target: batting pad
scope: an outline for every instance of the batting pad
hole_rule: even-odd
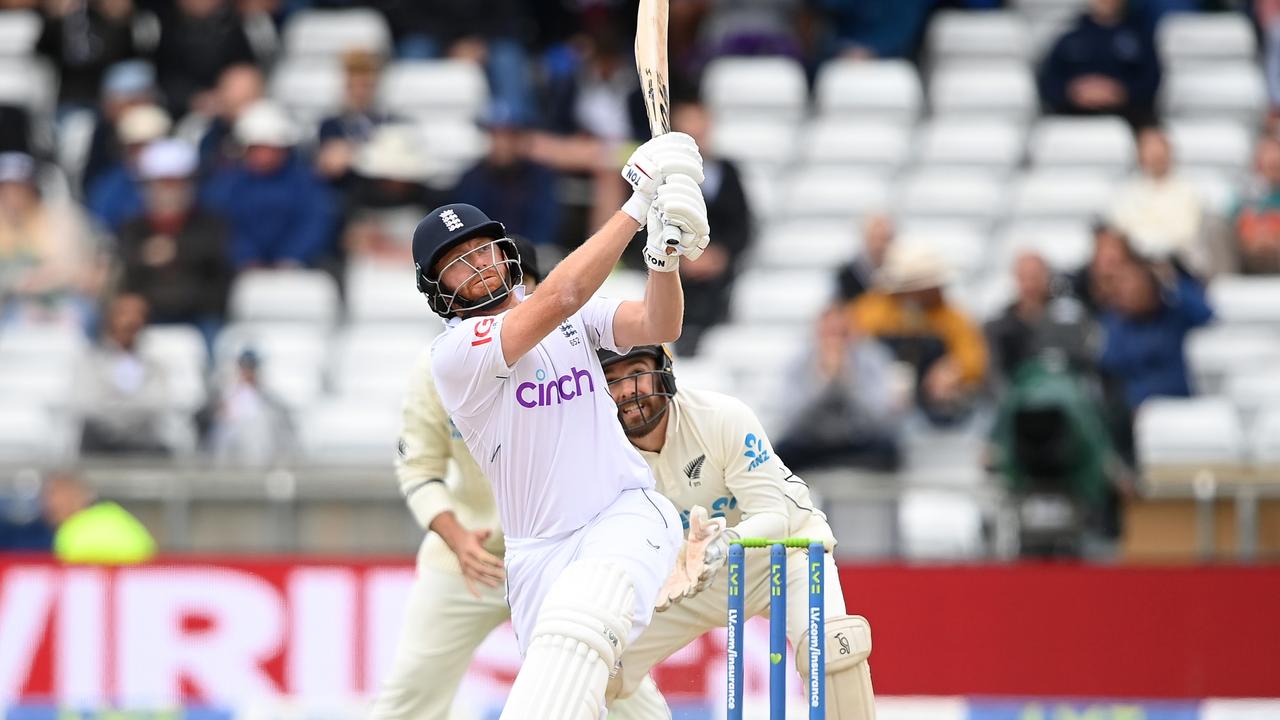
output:
[[[595,720],[602,717],[606,685],[620,658],[632,625],[635,591],[627,574],[614,563],[599,558],[572,562],[554,582],[540,609],[527,653],[501,715],[501,720]]]
[[[867,660],[872,648],[869,622],[862,616],[841,616],[826,621],[825,643],[826,715],[831,720],[875,720],[874,694]],[[797,666],[802,677],[808,681],[808,634],[806,630],[797,646]]]
[[[671,720],[672,714],[665,700],[656,686],[651,676],[646,676],[641,682],[633,694],[625,698],[620,698],[612,702],[609,706],[609,720]]]

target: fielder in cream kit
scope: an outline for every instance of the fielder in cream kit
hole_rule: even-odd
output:
[[[835,540],[824,515],[815,507],[806,484],[786,467],[775,454],[755,414],[739,400],[719,393],[677,387],[671,356],[663,345],[639,346],[626,353],[600,352],[610,391],[617,404],[619,422],[654,473],[659,491],[676,505],[692,533],[707,520],[704,509],[728,523],[728,536],[759,538],[807,537],[835,547]],[[646,632],[623,653],[621,673],[610,686],[612,720],[661,720],[672,717],[665,705],[655,706],[650,692],[635,694],[653,666],[712,628],[725,627],[728,573],[720,572],[702,592],[673,592],[659,599],[659,611]],[[827,717],[837,720],[870,720],[876,715],[868,660],[871,650],[870,628],[864,617],[848,615],[834,562],[827,553],[825,575]],[[787,636],[794,648],[808,648],[808,563],[805,549],[789,551]],[[746,557],[746,616],[767,615],[769,607],[769,553],[748,553]],[[797,670],[807,683],[810,670],[808,653],[797,652]]]
[[[657,597],[670,585],[677,558],[687,556],[680,519],[671,503],[653,490],[652,473],[621,430],[596,352],[601,347],[624,353],[632,346],[668,341],[680,335],[684,299],[676,269],[681,257],[695,260],[709,241],[699,153],[691,137],[673,132],[647,142],[634,152],[623,174],[635,189],[630,200],[595,234],[561,262],[527,298],[520,289],[519,254],[501,226],[470,205],[454,204],[435,209],[415,229],[413,248],[418,287],[448,326],[431,348],[432,376],[444,407],[491,486],[506,540],[507,599],[523,662],[501,716],[505,719],[603,719],[607,681],[617,673],[621,654],[649,624]],[[651,271],[643,301],[626,302],[593,297],[640,227],[648,228],[644,254]]]

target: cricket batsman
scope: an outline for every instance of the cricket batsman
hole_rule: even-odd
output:
[[[832,549],[836,543],[824,514],[814,506],[806,483],[791,472],[775,454],[755,414],[739,400],[719,393],[677,387],[670,353],[662,345],[643,345],[624,352],[600,350],[600,357],[617,409],[617,417],[626,434],[653,471],[659,492],[670,499],[680,511],[684,523],[694,529],[707,522],[704,507],[728,522],[728,537],[776,538],[801,537],[819,539]],[[724,573],[715,575],[706,589],[695,596],[696,582],[670,583],[659,603],[659,612],[644,635],[626,649],[619,678],[610,685],[612,720],[668,720],[671,712],[645,681],[651,668],[707,631],[726,626],[727,580]],[[833,720],[873,720],[875,713],[868,658],[872,648],[869,624],[864,617],[848,615],[834,562],[827,553],[825,578],[827,716]],[[789,550],[787,635],[794,648],[808,647],[807,550]],[[746,616],[767,615],[769,607],[769,554],[749,552],[746,556]],[[809,671],[807,653],[797,652],[798,670],[807,683]]]
[[[419,549],[416,574],[391,672],[374,700],[371,716],[374,720],[447,720],[458,687],[475,651],[492,630],[509,619],[502,559],[504,554],[503,539],[493,495],[488,482],[446,414],[431,374],[430,351],[424,351],[414,370],[402,411],[402,428],[396,464],[397,481],[413,515],[422,528],[429,531]],[[512,238],[518,252],[524,293],[532,293],[541,279],[533,245],[522,238]],[[451,458],[457,470],[450,483],[445,482]]]
[[[671,341],[681,333],[683,301],[677,270],[681,257],[696,259],[708,242],[709,230],[701,191],[702,163],[696,145],[688,135],[668,133],[639,146],[622,171],[635,192],[619,212],[549,273],[537,292],[526,296],[519,288],[519,256],[502,226],[471,205],[453,204],[437,208],[419,223],[412,240],[418,287],[448,326],[431,346],[432,373],[444,407],[491,485],[506,541],[507,599],[523,663],[501,717],[514,720],[590,720],[603,717],[606,685],[624,651],[648,625],[659,594],[683,547],[681,520],[670,502],[654,491],[653,475],[620,428],[596,352],[600,347],[624,353],[633,346]],[[640,227],[648,228],[644,255],[651,270],[643,302],[593,297]]]

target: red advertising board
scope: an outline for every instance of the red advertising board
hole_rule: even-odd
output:
[[[140,567],[109,569],[61,566],[36,559],[0,560],[0,705],[51,699],[83,705],[110,703],[149,706],[186,702],[231,703],[275,695],[346,698],[366,695],[389,666],[413,569],[408,562],[328,562],[311,559],[182,559]],[[1280,697],[1280,569],[1255,567],[1111,568],[1030,565],[937,567],[842,566],[841,577],[850,609],[871,619],[875,647],[871,661],[878,693],[889,695],[975,695],[1175,698],[1216,697]],[[723,636],[713,632],[660,667],[656,679],[672,701],[703,701],[723,694]],[[467,680],[470,692],[501,695],[520,663],[505,628],[480,649]],[[764,629],[748,639],[748,688],[761,685],[766,667]],[[760,650],[759,679],[751,662],[752,642]]]

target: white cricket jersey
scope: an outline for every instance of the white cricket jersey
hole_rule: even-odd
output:
[[[630,350],[615,346],[612,320],[621,301],[594,297],[509,368],[503,360],[501,329],[506,314],[452,320],[432,345],[432,370],[442,402],[469,449],[492,484],[502,526],[509,539],[554,538],[582,527],[628,489],[653,489],[654,482],[647,465],[623,434],[596,352],[601,347],[622,353]]]
[[[712,517],[723,517],[741,536],[759,538],[808,537],[834,546],[835,541],[825,516],[812,501],[807,484],[788,469],[773,450],[757,417],[745,404],[735,398],[715,392],[680,388],[671,401],[664,445],[660,452],[640,451],[656,477],[658,490],[675,504],[687,529],[689,512],[695,504],[704,507]]]

